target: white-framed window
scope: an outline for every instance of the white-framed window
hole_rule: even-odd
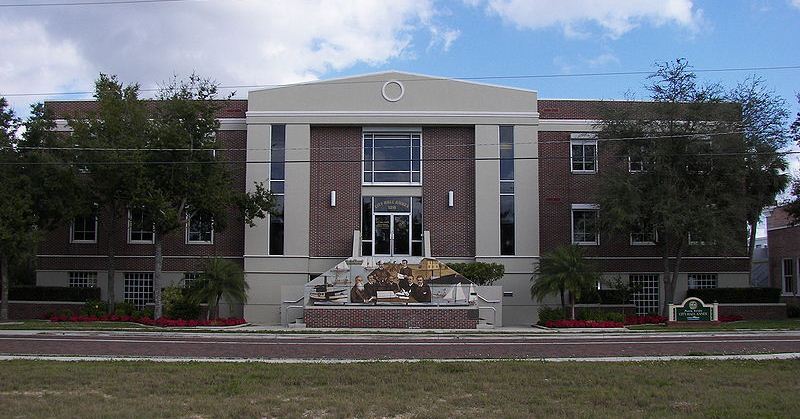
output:
[[[97,286],[97,272],[92,272],[81,271],[77,272],[69,272],[69,287],[74,288],[92,288]]]
[[[98,219],[96,213],[93,212],[88,214],[76,216],[72,221],[70,225],[70,243],[96,243],[97,239],[97,235]]]
[[[183,287],[187,288],[191,286],[193,282],[200,278],[200,272],[184,272],[182,283]]]
[[[515,194],[514,190],[515,174],[514,145],[514,126],[508,125],[502,125],[499,127],[500,187],[500,194],[499,198],[500,210],[500,255],[515,255]]]
[[[659,312],[659,282],[660,274],[630,274],[629,277],[630,284],[637,288],[637,291],[633,293],[632,298],[633,302],[636,307],[637,314],[641,315]]]
[[[649,245],[655,245],[657,241],[657,234],[656,230],[652,229],[652,230],[643,228],[638,231],[630,232],[630,244],[634,246]]]
[[[154,243],[154,226],[152,220],[142,208],[130,208],[128,212],[128,242],[135,244],[150,244]]]
[[[390,129],[370,128],[363,131],[363,184],[368,185],[393,184],[408,184],[417,185],[421,184],[421,129],[396,130]]]
[[[124,272],[124,288],[123,293],[124,301],[132,303],[137,309],[141,309],[147,304],[153,302],[153,273],[149,272]]]
[[[202,212],[198,212],[190,216],[186,226],[186,242],[189,244],[213,244],[214,233],[213,226],[213,219],[209,214]]]
[[[688,276],[688,289],[696,289],[717,288],[718,280],[718,274],[714,273],[689,273]]]
[[[694,234],[689,233],[688,236],[688,241],[689,245],[698,246],[703,246],[709,244],[701,235],[697,234],[692,235]]]
[[[571,223],[572,243],[580,245],[599,245],[599,235],[597,223],[599,214],[598,206],[594,204],[573,204],[571,212]]]
[[[597,173],[598,167],[597,160],[597,138],[596,134],[584,133],[572,133],[570,143],[570,160],[572,173]]]
[[[795,279],[795,263],[793,259],[787,259],[782,259],[782,272],[781,276],[782,280],[782,288],[784,294],[797,294],[797,283]],[[797,261],[800,267],[800,260]]]

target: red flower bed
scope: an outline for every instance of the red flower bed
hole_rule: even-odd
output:
[[[668,318],[662,316],[654,315],[645,315],[641,316],[630,316],[626,317],[625,321],[625,325],[631,325],[654,324],[659,324],[667,322]]]
[[[581,320],[555,320],[553,321],[546,321],[545,326],[549,328],[620,328],[624,326],[623,323],[610,321]]]
[[[740,321],[744,319],[743,316],[739,315],[728,315],[726,316],[719,316],[718,319],[721,322],[729,322]]]
[[[96,321],[117,322],[133,322],[147,325],[165,327],[185,327],[208,326],[232,326],[247,323],[243,318],[227,318],[208,320],[193,320],[171,319],[164,317],[158,319],[154,319],[147,317],[135,318],[125,315],[83,316],[70,316],[72,317],[53,315],[48,319],[52,322],[92,322]]]

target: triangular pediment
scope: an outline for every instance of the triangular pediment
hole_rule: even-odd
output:
[[[510,114],[527,114],[536,112],[536,92],[528,90],[394,71],[337,79],[312,82],[251,91],[248,100],[248,112],[313,112],[336,113],[383,112],[390,113],[417,112],[456,112]]]

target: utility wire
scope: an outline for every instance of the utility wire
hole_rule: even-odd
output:
[[[179,165],[212,164],[273,164],[302,163],[306,164],[333,163],[395,162],[408,160],[382,159],[344,159],[340,160],[328,159],[321,160],[281,160],[277,161],[267,160],[221,160],[199,161],[116,161],[60,162],[0,162],[0,165],[13,165],[18,166],[33,165],[37,166],[48,165],[73,165],[78,166],[101,165],[119,165],[123,166],[138,165],[165,165],[172,164]],[[553,160],[573,160],[573,156],[530,156],[518,157],[468,157],[428,158],[418,159],[422,162],[484,161],[498,161]],[[760,155],[787,155],[800,154],[800,151],[788,151],[780,153],[750,152],[689,153],[685,153],[664,155],[664,157],[680,157],[684,156],[701,157],[740,157]],[[628,155],[613,155],[601,157],[622,158],[628,158]]]
[[[402,82],[424,82],[448,80],[459,81],[500,80],[525,79],[554,78],[591,77],[637,75],[652,74],[652,70],[638,70],[636,71],[579,73],[565,74],[530,74],[475,76],[457,77],[408,77],[395,79]],[[322,85],[329,85],[377,83],[385,83],[383,80],[345,80],[320,80],[307,82],[284,84],[252,84],[230,85],[218,85],[217,89],[266,88],[278,88],[311,83]],[[692,69],[694,73],[713,72],[771,71],[780,70],[800,70],[800,65],[786,65],[782,66],[738,67],[700,69]],[[0,96],[11,97],[46,96],[56,96],[87,95],[95,93],[94,91],[67,91],[63,92],[20,92],[0,94]],[[157,92],[159,88],[140,88],[139,92]]]
[[[354,146],[308,147],[281,147],[259,148],[204,148],[200,149],[194,148],[114,148],[92,147],[46,147],[24,146],[17,147],[3,146],[0,149],[37,150],[86,151],[190,151],[271,151],[302,151],[329,150],[362,149],[362,145]],[[718,136],[742,134],[746,131],[729,131],[725,132],[702,134],[686,134],[651,136],[606,138],[594,138],[586,140],[601,142],[613,142],[647,140],[670,138],[681,138],[690,139],[696,137],[702,140],[712,136]],[[371,149],[419,148],[421,149],[430,148],[461,147],[488,146],[498,147],[499,143],[476,143],[472,144],[443,144],[412,146],[405,145],[389,146],[375,146]],[[570,143],[574,140],[545,140],[521,142],[514,143],[515,145],[558,144]]]
[[[207,0],[120,0],[116,1],[108,0],[99,0],[95,1],[60,2],[30,3],[20,3],[0,4],[0,8],[25,8],[48,7],[90,6],[130,5],[146,4],[167,3],[189,2],[204,1]]]

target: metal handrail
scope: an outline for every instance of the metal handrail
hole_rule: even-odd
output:
[[[479,298],[485,302],[487,303],[494,304],[501,303],[501,300],[488,300],[479,294],[476,294],[478,298]]]
[[[493,313],[493,318],[491,324],[493,326],[497,325],[496,324],[496,320],[497,312],[496,308],[489,306],[479,306],[478,309],[491,309]]]
[[[296,300],[284,300],[283,303],[288,304],[292,304],[297,303],[301,301],[305,298],[305,296],[301,296]]]

